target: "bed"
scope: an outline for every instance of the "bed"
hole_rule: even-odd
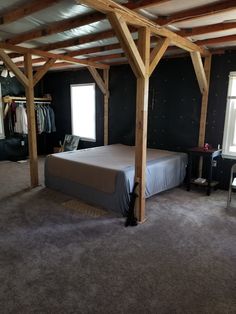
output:
[[[91,204],[96,205],[121,213],[125,216],[127,212],[130,198],[129,194],[132,190],[134,183],[134,179],[135,147],[118,144],[85,149],[52,154],[46,157],[45,164],[45,185],[50,188],[54,189],[78,198]],[[165,190],[178,186],[183,182],[186,172],[187,158],[187,154],[183,153],[154,149],[147,149],[146,187],[145,194],[146,198],[150,197]]]

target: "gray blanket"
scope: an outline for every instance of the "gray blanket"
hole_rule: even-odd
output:
[[[128,207],[129,199],[129,194],[132,189],[134,180],[135,147],[118,144],[67,152],[50,155],[46,158],[45,171],[45,182],[47,186],[54,188],[78,197],[88,202],[96,204],[108,208],[121,211],[125,213]],[[157,193],[178,185],[183,181],[185,174],[185,169],[187,161],[187,155],[183,153],[178,153],[164,150],[148,149],[147,154],[146,183],[146,197],[149,197]]]

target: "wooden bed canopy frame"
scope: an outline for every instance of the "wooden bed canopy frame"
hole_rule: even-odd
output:
[[[201,109],[199,139],[198,145],[203,146],[205,138],[206,118],[207,113],[209,82],[210,78],[211,58],[209,51],[198,46],[189,40],[180,36],[133,11],[125,7],[110,0],[76,0],[79,4],[83,4],[95,9],[107,15],[107,18],[114,30],[137,80],[136,105],[135,164],[135,182],[139,182],[136,204],[136,214],[139,222],[145,221],[145,182],[146,160],[147,130],[148,102],[149,78],[158,64],[170,44],[177,46],[190,53],[197,79],[202,95],[202,105]],[[35,49],[30,49],[5,43],[0,43],[0,58],[5,64],[16,76],[19,81],[24,85],[27,103],[27,111],[29,146],[30,168],[31,186],[34,187],[38,185],[38,167],[36,134],[34,104],[34,87],[53,65],[58,60],[68,64],[78,64],[87,67],[102,92],[104,96],[104,145],[108,145],[108,110],[109,92],[108,88],[109,84],[109,65],[79,59],[68,56],[61,55]],[[11,59],[4,50],[18,53],[24,55],[24,74]],[[41,67],[33,75],[32,58],[32,54],[46,59],[45,64]],[[138,33],[137,46],[133,39],[129,29],[128,24],[136,28]],[[157,43],[155,47],[151,49],[151,36],[157,37]],[[96,69],[100,69],[104,72],[102,77]],[[204,66],[201,57],[205,57]]]

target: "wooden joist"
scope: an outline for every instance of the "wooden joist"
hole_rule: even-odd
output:
[[[231,29],[235,29],[236,27],[236,22],[229,22],[225,23],[220,23],[208,25],[201,26],[192,28],[182,29],[182,30],[177,32],[178,35],[185,37],[187,37],[199,35],[211,33],[228,30]]]
[[[59,0],[48,0],[40,1],[36,0],[32,0],[27,2],[23,5],[18,6],[20,7],[11,7],[9,11],[4,13],[0,16],[0,25],[11,23],[27,16],[39,11],[47,8],[59,2]]]
[[[149,8],[154,6],[157,7],[157,6],[167,2],[170,2],[170,0],[138,0],[140,1],[129,2],[124,4],[124,6],[132,10],[143,9]]]
[[[166,25],[183,21],[191,20],[194,19],[207,16],[210,16],[217,13],[225,12],[229,10],[236,9],[236,4],[235,0],[227,0],[225,1],[219,1],[219,2],[208,5],[206,5],[192,9],[186,10],[172,15],[167,17],[159,17],[156,21],[157,24],[162,25]]]
[[[236,40],[236,35],[227,35],[229,36],[224,36],[220,37],[212,38],[204,40],[201,40],[197,41],[197,44],[202,46],[203,45],[208,45],[221,43],[230,42],[235,42]]]
[[[27,41],[37,38],[43,37],[62,32],[68,30],[86,25],[100,21],[106,17],[101,13],[96,12],[96,13],[84,15],[85,16],[77,16],[70,19],[63,20],[59,22],[53,23],[49,26],[26,32],[22,34],[16,35],[5,41],[6,43],[15,44],[21,43]],[[51,49],[47,49],[45,50],[49,50]]]

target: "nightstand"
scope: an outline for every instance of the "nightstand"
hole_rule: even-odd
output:
[[[187,182],[187,190],[188,192],[191,188],[191,184],[195,184],[196,185],[205,187],[207,195],[210,195],[211,191],[211,187],[212,188],[217,186],[219,182],[217,181],[212,181],[212,173],[213,161],[221,156],[221,149],[206,149],[202,147],[195,147],[188,150],[189,159],[188,161]],[[203,162],[205,162],[207,167],[207,171],[206,180],[205,182],[196,182],[196,178],[192,178],[192,168],[193,160],[198,157],[203,157]]]

